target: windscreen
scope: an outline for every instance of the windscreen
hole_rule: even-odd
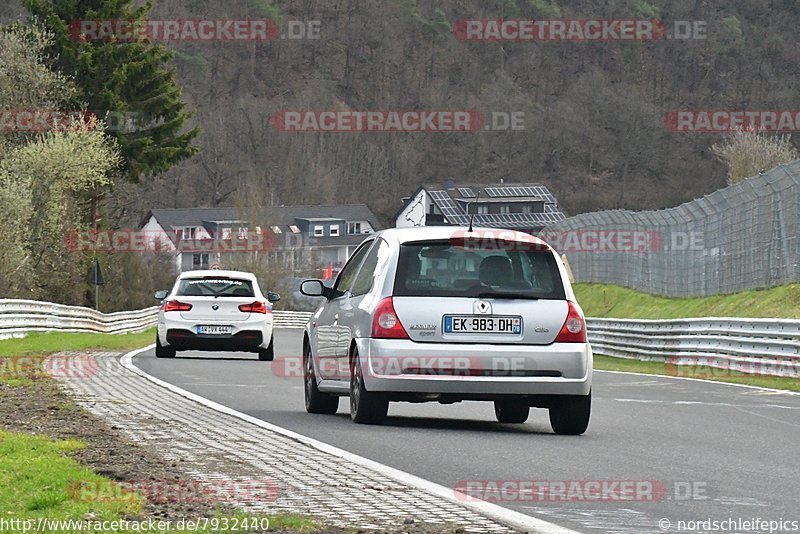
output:
[[[180,281],[177,293],[177,296],[200,296],[223,297],[255,297],[252,283],[248,280],[223,278],[187,278]]]
[[[564,299],[565,295],[557,265],[551,251],[523,243],[504,242],[502,246],[488,246],[455,244],[449,240],[442,241],[414,242],[401,245],[394,290],[395,296],[421,296],[444,297],[449,296],[487,298],[494,297],[552,299]]]

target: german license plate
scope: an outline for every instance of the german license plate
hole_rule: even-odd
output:
[[[444,315],[444,333],[476,333],[499,334],[520,334],[522,325],[521,317],[517,316],[480,316]]]
[[[232,326],[197,326],[197,334],[218,335],[230,335],[232,332]]]

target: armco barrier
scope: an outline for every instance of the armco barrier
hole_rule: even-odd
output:
[[[16,299],[0,299],[0,339],[11,337],[22,336],[29,332],[44,331],[118,333],[138,332],[156,325],[158,306],[137,310],[105,314],[89,308],[37,301]],[[274,312],[274,326],[280,328],[302,328],[312,313],[305,312],[281,311]]]
[[[692,365],[700,361],[711,367],[737,369],[758,367],[760,374],[799,377],[800,373],[800,321],[789,319],[723,318],[695,318],[664,320],[647,320],[596,318],[587,318],[587,330],[594,353],[623,358],[663,361],[669,359],[671,363]]]
[[[622,358],[665,361],[691,364],[701,358],[719,364],[734,367],[756,363],[768,369],[772,366],[784,372],[788,369],[792,376],[800,376],[800,320],[786,319],[726,318],[698,318],[663,320],[590,318],[586,319],[589,338],[595,353]],[[140,310],[105,314],[92,309],[30,300],[0,299],[0,339],[37,331],[121,333],[142,331],[155,325],[158,307],[154,306]],[[274,327],[279,328],[303,328],[312,314],[308,312],[276,310],[274,314]]]
[[[147,329],[155,324],[158,308],[156,306],[139,310],[105,314],[89,308],[29,300],[7,299],[0,299],[0,338],[4,338],[24,335],[28,332],[41,331],[118,333],[138,332]]]

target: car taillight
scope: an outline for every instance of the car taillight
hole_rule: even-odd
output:
[[[257,313],[264,314],[271,313],[271,309],[268,309],[265,302],[256,301],[256,302],[241,305],[238,307],[240,311],[247,313]]]
[[[379,302],[374,314],[371,338],[385,339],[389,338],[398,339],[408,339],[408,335],[400,321],[394,309],[391,297],[387,297]]]
[[[189,311],[193,308],[191,304],[185,303],[175,300],[170,300],[166,302],[164,309],[165,312],[176,311],[184,312],[185,311]]]
[[[568,312],[567,317],[558,335],[554,342],[570,342],[583,343],[587,342],[586,327],[584,319],[573,302],[567,300],[568,306]]]

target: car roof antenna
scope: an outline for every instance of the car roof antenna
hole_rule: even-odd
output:
[[[468,212],[470,208],[471,208],[472,204],[476,203],[480,197],[481,194],[483,190],[479,189],[476,195],[474,200],[468,204]],[[473,231],[473,221],[475,214],[476,213],[471,213],[470,215],[468,233],[472,233]]]

